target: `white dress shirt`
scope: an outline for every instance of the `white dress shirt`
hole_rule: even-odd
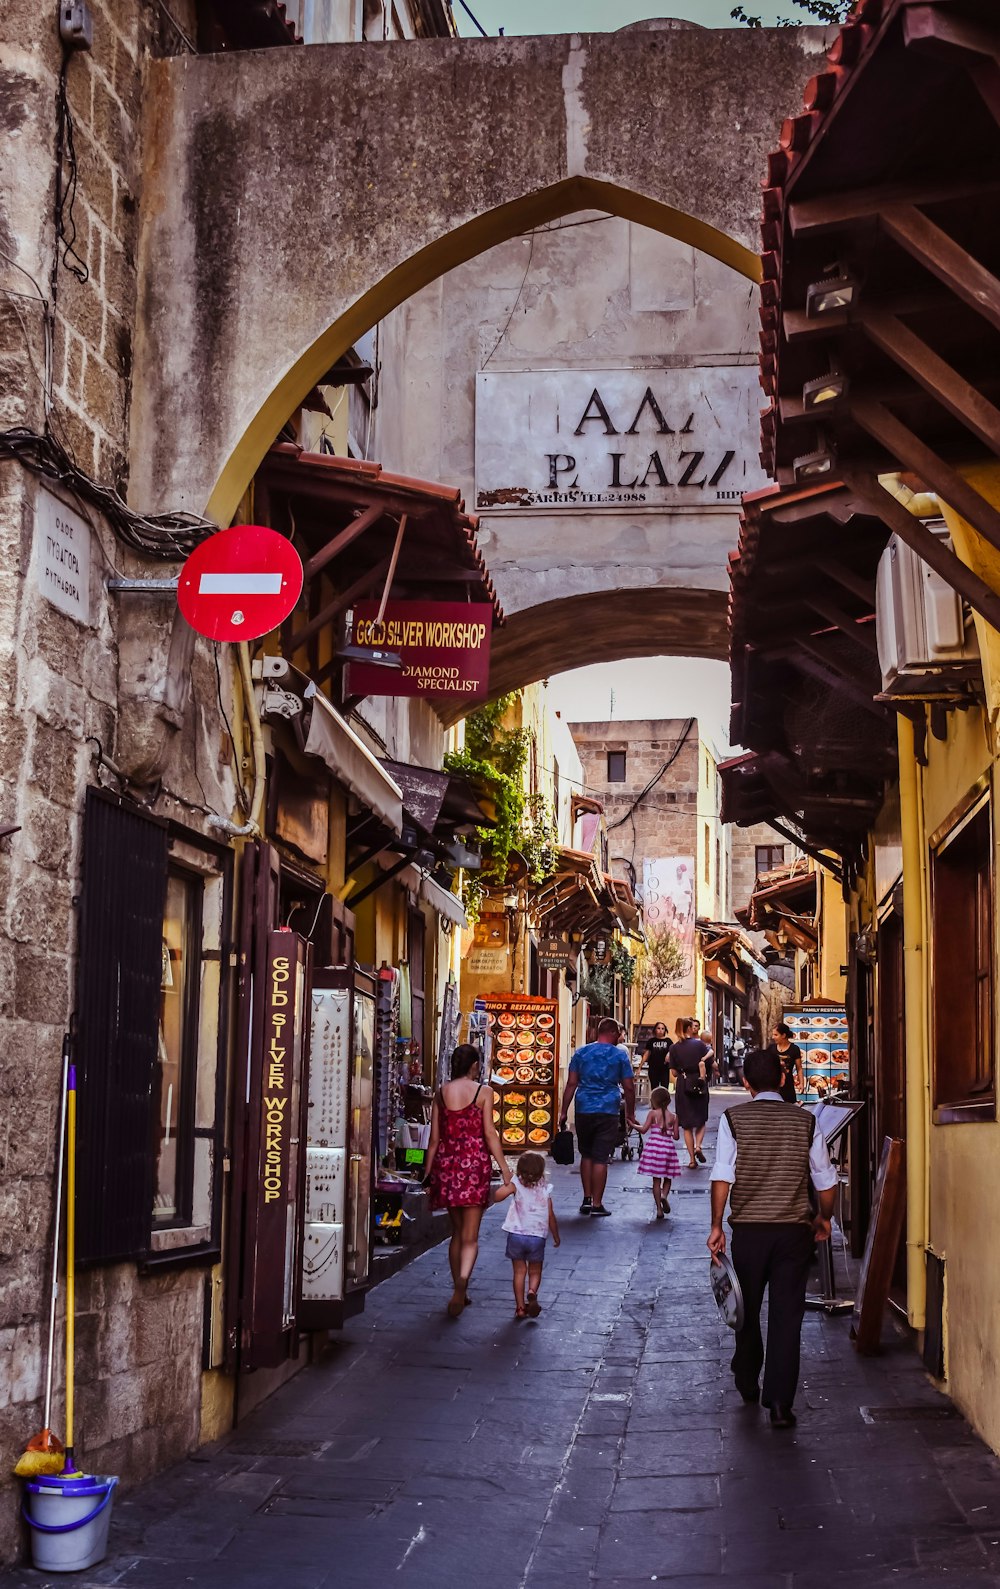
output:
[[[728,1121],[724,1114],[719,1121],[715,1158],[712,1170],[712,1180],[735,1183],[736,1177],[737,1145]],[[817,1126],[813,1136],[809,1157],[810,1178],[816,1191],[829,1190],[838,1184],[838,1173],[831,1161],[824,1136]],[[755,1101],[785,1102],[777,1091],[762,1091],[748,1104],[739,1106],[752,1108]]]

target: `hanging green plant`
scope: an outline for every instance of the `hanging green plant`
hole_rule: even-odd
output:
[[[635,979],[637,965],[636,958],[632,956],[622,943],[617,939],[612,941],[610,952],[610,962],[613,975],[621,980],[624,987],[631,987]]]
[[[478,919],[488,887],[504,885],[513,853],[524,856],[531,880],[542,883],[556,868],[557,839],[554,815],[543,796],[525,791],[525,774],[530,756],[531,736],[527,729],[505,728],[502,721],[518,697],[511,693],[473,710],[466,719],[464,748],[445,754],[444,770],[466,777],[493,811],[493,825],[476,830],[483,850],[483,868],[479,874],[466,874],[462,898],[469,920]]]
[[[580,994],[590,1005],[593,1012],[600,1015],[610,1014],[613,1006],[614,988],[613,974],[610,965],[589,968],[580,985]]]

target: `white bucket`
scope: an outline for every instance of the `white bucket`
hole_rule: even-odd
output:
[[[106,1555],[114,1489],[118,1483],[118,1477],[76,1473],[42,1478],[26,1483],[22,1512],[31,1529],[33,1566],[49,1572],[72,1572],[88,1568],[103,1560]]]

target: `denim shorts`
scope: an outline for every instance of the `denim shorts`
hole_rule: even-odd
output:
[[[542,1264],[544,1257],[546,1237],[507,1232],[506,1255],[509,1259],[534,1264]]]

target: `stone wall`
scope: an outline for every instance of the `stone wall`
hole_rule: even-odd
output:
[[[698,841],[698,797],[700,741],[697,723],[693,724],[679,754],[673,755],[684,735],[687,719],[574,723],[570,726],[583,767],[586,792],[603,802],[609,834],[609,855],[615,874],[626,877],[634,866],[637,886],[641,891],[643,858],[677,855],[700,856]],[[626,782],[613,784],[608,778],[607,756],[610,751],[626,752]],[[645,786],[673,756],[671,765],[624,823],[620,823]]]
[[[82,808],[86,785],[103,781],[94,759],[98,744],[112,761],[117,756],[120,643],[129,632],[166,637],[165,604],[116,606],[103,587],[110,570],[164,574],[171,569],[140,567],[93,512],[62,492],[64,503],[92,520],[91,624],[82,623],[53,607],[37,588],[33,561],[38,483],[18,462],[0,463],[0,669],[4,706],[0,719],[0,821],[21,827],[0,845],[0,1301],[0,1447],[5,1455],[0,1503],[0,1560],[14,1556],[22,1541],[9,1469],[26,1440],[40,1428],[61,1046],[73,1005]],[[77,278],[60,263],[53,292],[56,96],[61,57],[54,6],[8,0],[0,17],[0,425],[44,429],[48,323],[51,329],[51,430],[81,470],[124,492],[135,310],[143,68],[152,9],[135,0],[92,0],[94,49],[70,57],[66,81],[79,173],[73,216]],[[77,1451],[91,1466],[137,1479],[190,1449],[198,1432],[203,1270],[140,1278],[134,1265],[118,1265],[80,1276]],[[157,813],[202,823],[190,807],[227,800],[215,714],[200,712],[173,734]],[[214,702],[214,668],[201,652],[192,665],[197,696]],[[52,1426],[63,1431],[62,1364],[59,1358]]]

